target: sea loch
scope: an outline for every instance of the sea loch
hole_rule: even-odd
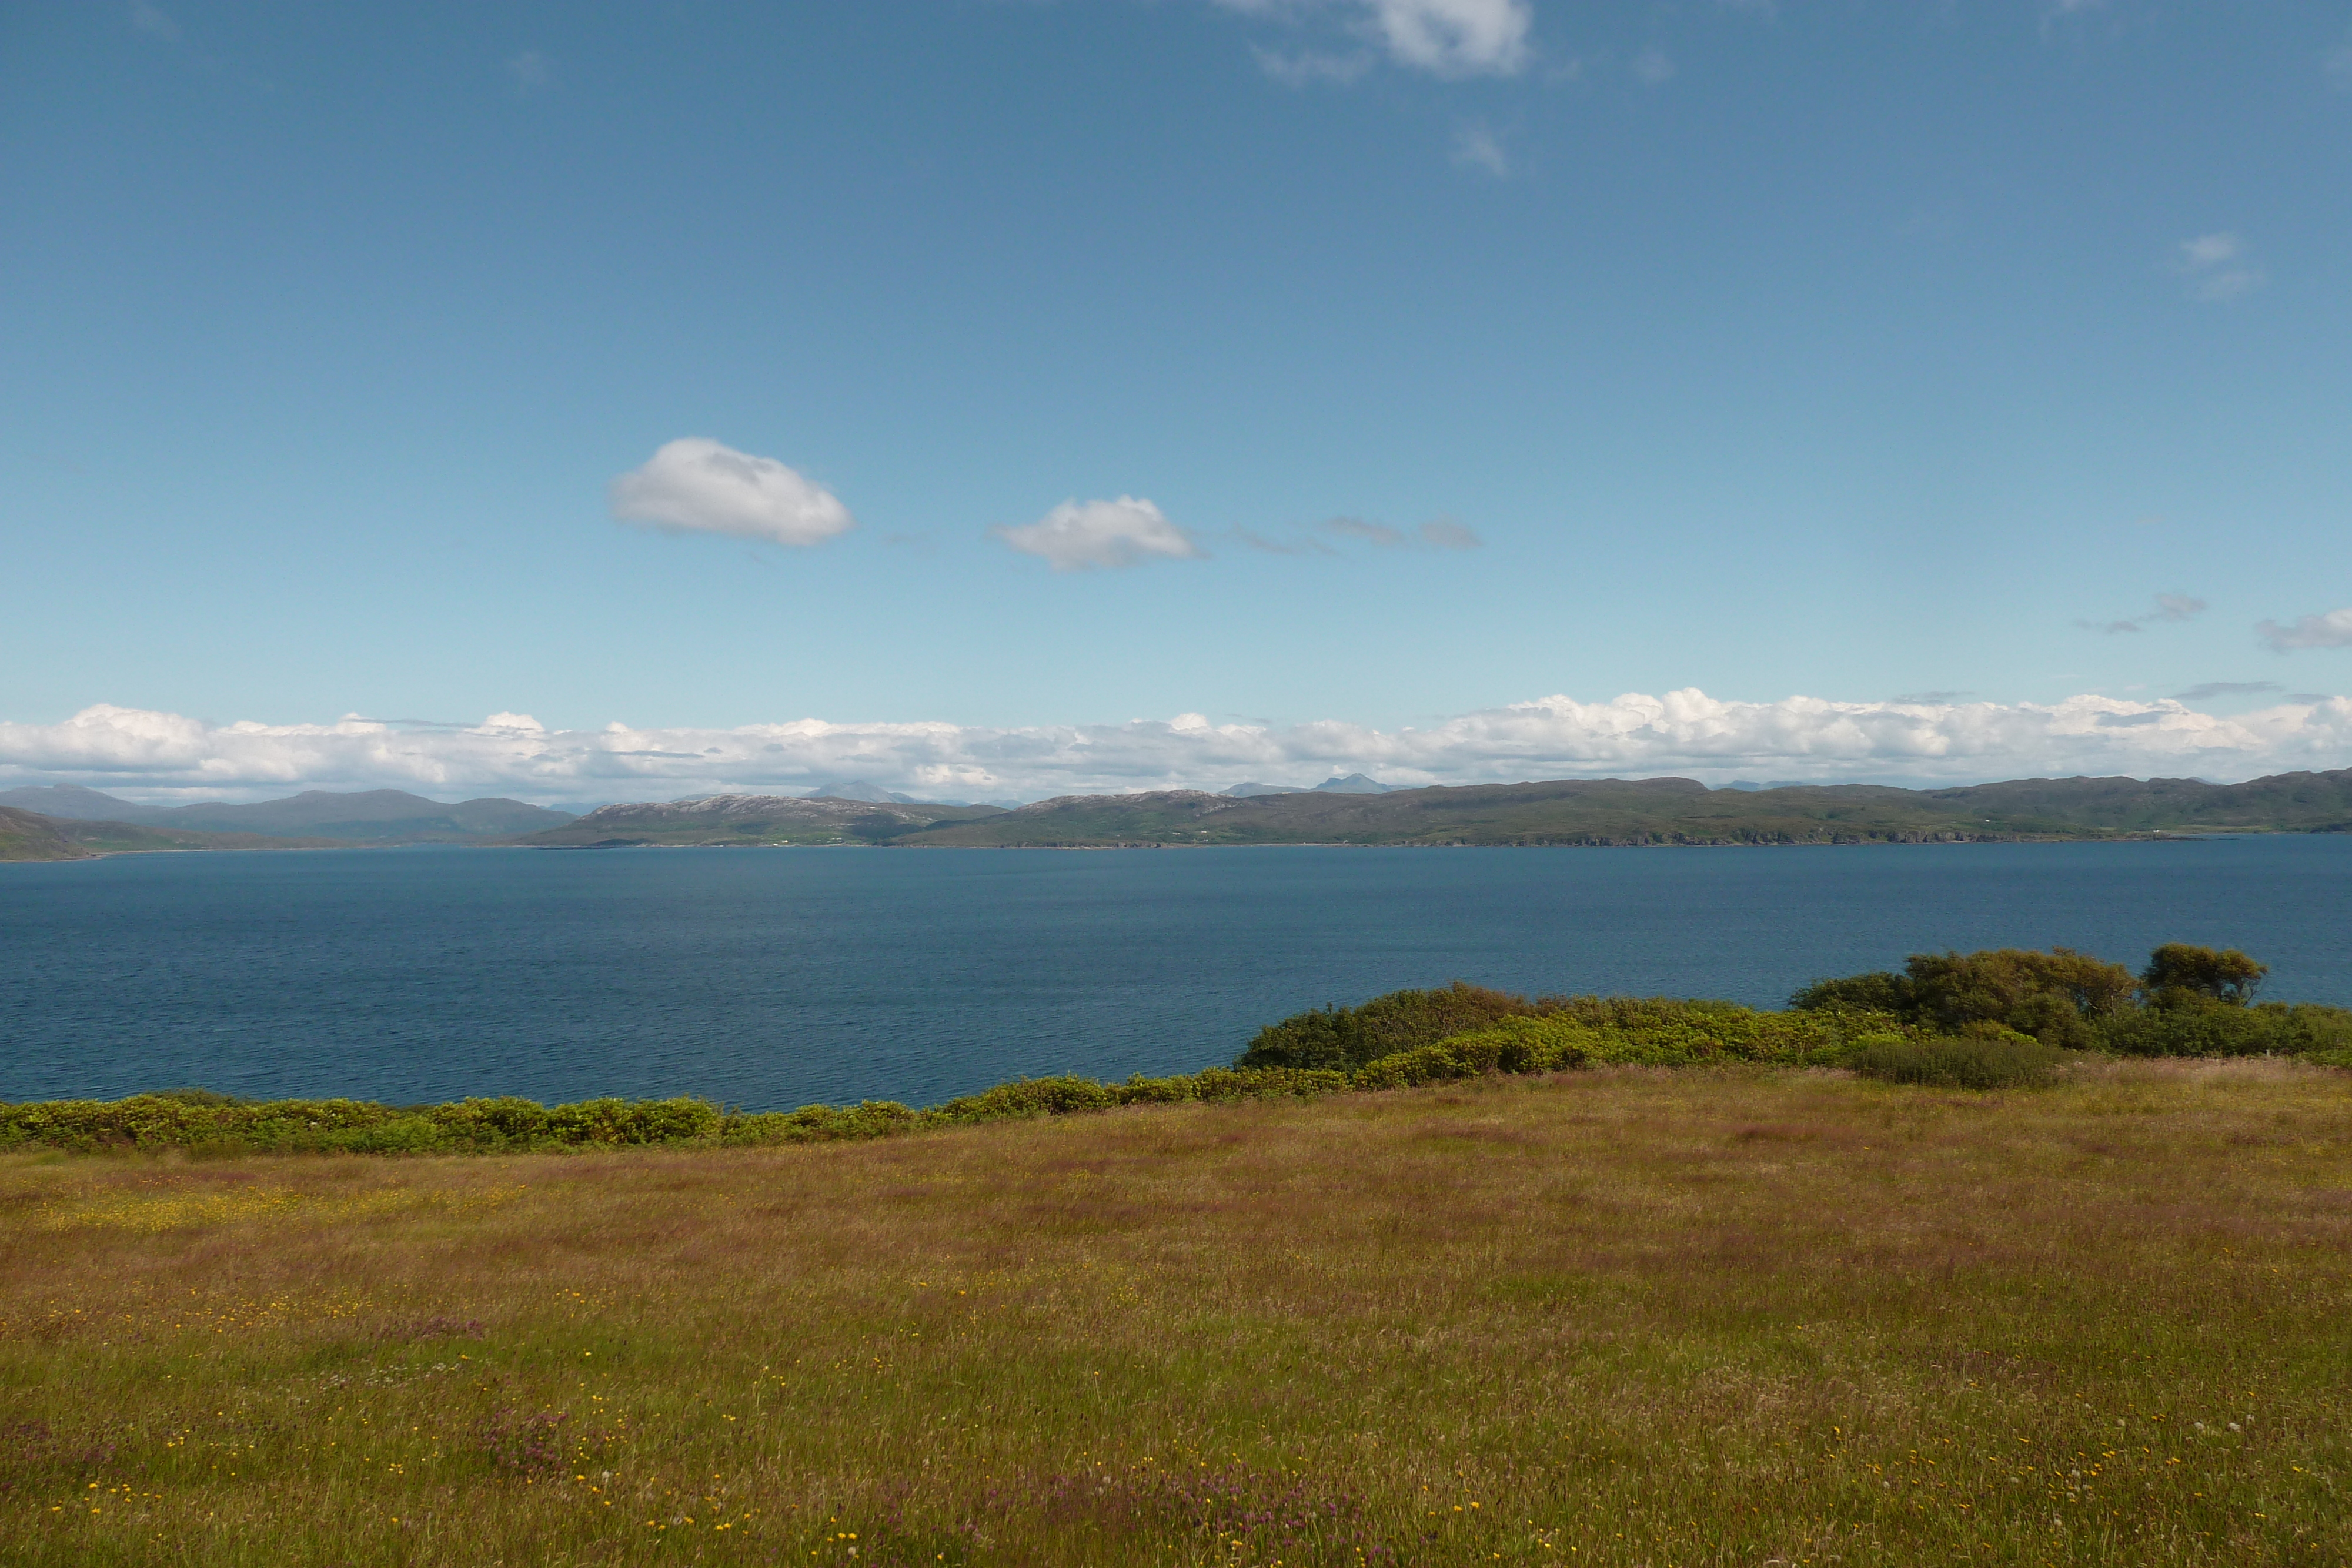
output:
[[[548,1101],[695,1093],[752,1110],[877,1097],[925,1103],[1021,1075],[1179,1072],[1229,1060],[1260,1024],[1307,1007],[1460,977],[1514,989],[1716,996],[1770,1007],[1811,977],[1895,965],[1911,950],[2063,944],[2135,965],[2162,940],[2238,946],[2272,963],[2265,998],[2352,1004],[2352,837],[2282,835],[2171,842],[1740,850],[634,851],[580,852],[436,849],[124,856],[93,862],[0,866],[0,1100],[111,1096],[191,1083],[250,1096],[345,1095],[409,1103],[505,1093]]]

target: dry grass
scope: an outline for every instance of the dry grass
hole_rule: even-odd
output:
[[[32,1563],[2346,1563],[2352,1335],[2352,1073],[2247,1062],[2100,1066],[2050,1092],[1990,1096],[1889,1087],[1828,1074],[1621,1071],[1290,1103],[1158,1107],[835,1146],[474,1158],[0,1158],[0,1561]]]

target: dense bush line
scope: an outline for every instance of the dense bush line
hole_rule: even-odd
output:
[[[1884,1018],[1909,1029],[1957,1036],[1976,1026],[2000,1026],[2057,1048],[2137,1056],[2299,1055],[2352,1066],[2352,1009],[2252,1001],[2268,967],[2240,951],[2170,944],[2158,947],[2137,977],[2124,967],[2061,947],[2045,953],[2012,949],[1911,956],[1903,973],[1881,972],[1816,982],[1790,998],[1794,1010]]]
[[[1349,1086],[1344,1073],[1213,1069],[1196,1074],[1105,1084],[1076,1077],[1024,1080],[922,1110],[887,1101],[754,1114],[727,1111],[707,1101],[687,1098],[644,1102],[602,1099],[551,1107],[510,1097],[405,1108],[354,1100],[244,1101],[199,1091],[143,1095],[113,1102],[79,1101],[0,1105],[0,1148],[30,1145],[84,1150],[180,1147],[204,1152],[472,1153],[689,1144],[757,1145],[866,1138],[933,1128],[1153,1103],[1225,1102],[1330,1092]]]
[[[510,1097],[405,1108],[353,1100],[247,1102],[199,1089],[121,1099],[0,1105],[0,1145],[89,1150],[179,1147],[203,1152],[466,1153],[686,1144],[757,1145],[870,1138],[937,1128],[1154,1103],[1247,1101],[1402,1088],[1493,1074],[1541,1073],[1606,1065],[1842,1067],[1889,1082],[1979,1089],[2042,1084],[2090,1051],[2131,1056],[2287,1055],[2352,1069],[2352,1009],[2252,1002],[2265,967],[2242,953],[2175,945],[2158,949],[2141,975],[2066,949],[1914,955],[1905,969],[1817,982],[1796,994],[1788,1011],[1762,1011],[1723,1001],[1595,996],[1529,998],[1468,985],[1391,993],[1354,1008],[1325,1007],[1262,1029],[1231,1068],[1108,1084],[1071,1075],[1011,1082],[922,1110],[888,1101],[745,1114],[693,1098],[643,1102],[601,1099],[551,1107]]]

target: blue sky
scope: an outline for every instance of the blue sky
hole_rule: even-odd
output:
[[[1413,779],[1604,771],[1991,777],[2069,763],[2221,775],[2351,760],[2352,638],[2352,3],[1563,4],[1557,0],[343,6],[161,1],[0,9],[0,517],[9,582],[0,630],[0,782],[68,778],[154,795],[306,782],[529,783],[476,762],[226,762],[150,743],[167,717],[305,732],[351,715],[562,734],[826,724],[1055,734],[1192,715],[1170,733],[1403,735],[1557,695],[1582,704],[1696,688],[1739,717],[1736,746],[1438,757],[1335,741],[1038,773],[873,749],[872,770],[971,794],[1243,776],[1365,759]],[[616,520],[614,482],[682,438],[719,443],[838,509],[808,543]],[[2145,754],[2020,741],[1835,744],[1769,738],[1791,698],[2032,714],[2090,695],[2168,746]],[[793,772],[660,775],[714,787],[810,783],[860,758],[826,755]],[[93,704],[145,716],[96,751],[58,738]],[[1068,502],[1063,534],[1124,565],[1061,565],[1034,531]]]

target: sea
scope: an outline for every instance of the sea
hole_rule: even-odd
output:
[[[1898,966],[1913,951],[2064,945],[2134,966],[2166,940],[2241,947],[2272,965],[2264,998],[2352,1004],[2352,835],[2234,837],[2145,842],[1751,848],[1371,849],[1306,847],[1110,851],[812,849],[554,851],[452,848],[123,855],[78,862],[0,865],[0,1101],[101,1097],[190,1085],[256,1097],[353,1096],[408,1104],[493,1094],[556,1101],[694,1094],[751,1111],[880,1098],[925,1104],[1021,1076],[1169,1074],[1230,1061],[1260,1026],[1307,1008],[1462,979],[1514,990],[1712,997],[1771,1007],[1813,978]]]

